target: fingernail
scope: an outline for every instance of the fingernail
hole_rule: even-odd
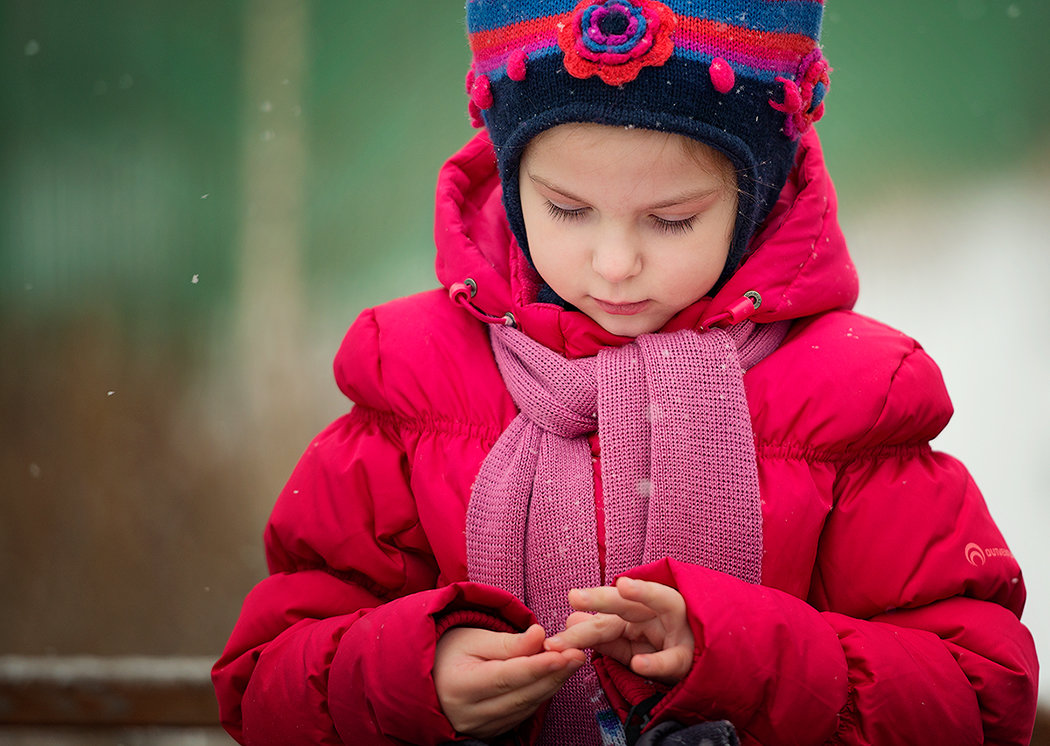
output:
[[[554,636],[547,639],[547,645],[554,646],[558,646],[562,645],[563,641],[559,636]]]

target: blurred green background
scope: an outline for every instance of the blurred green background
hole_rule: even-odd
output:
[[[0,520],[0,653],[218,655],[249,587],[265,573],[260,531],[272,502],[310,436],[346,408],[330,378],[330,358],[359,308],[432,285],[431,196],[440,163],[471,136],[462,81],[468,62],[461,0],[319,1],[7,0],[0,16]],[[824,49],[834,68],[826,118],[819,126],[847,221],[899,196],[987,182],[994,174],[1050,174],[1050,4],[1043,0],[884,0],[880,3],[828,0]]]

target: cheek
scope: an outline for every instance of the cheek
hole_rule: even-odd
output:
[[[541,204],[540,200],[533,195],[526,194],[523,189],[521,196],[522,215],[529,247],[529,252],[535,265],[543,262],[548,254],[552,253],[550,247],[556,244],[556,226],[552,226],[550,218]]]
[[[578,275],[576,260],[577,253],[572,242],[549,225],[545,230],[536,230],[536,242],[529,234],[530,250],[535,268],[546,283],[556,290],[567,289],[571,286],[573,278]]]
[[[713,285],[720,273],[721,265],[716,272],[709,263],[705,263],[701,265],[693,264],[677,267],[675,272],[667,273],[665,286],[670,295],[680,302],[691,302],[703,296]]]
[[[695,284],[705,282],[705,278],[713,273],[717,277],[726,263],[726,259],[729,255],[729,242],[719,231],[715,234],[697,236],[697,241],[687,248],[678,253],[673,267],[668,267],[669,281],[675,286]]]
[[[678,254],[673,261],[669,260],[662,263],[661,270],[661,283],[670,295],[681,301],[691,302],[707,293],[717,280],[721,273],[728,255],[728,241],[715,240],[692,245]]]
[[[574,230],[569,229],[575,227],[552,220],[542,203],[542,198],[529,199],[523,195],[522,201],[523,213],[532,264],[546,283],[556,290],[569,288],[574,277],[578,275],[578,266],[581,244],[578,227]]]

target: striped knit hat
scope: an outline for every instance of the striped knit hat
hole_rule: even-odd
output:
[[[735,166],[740,194],[739,211],[723,282],[743,260],[748,241],[772,208],[793,164],[798,139],[823,113],[829,69],[818,45],[825,0],[467,0],[467,23],[473,62],[466,79],[474,126],[486,126],[496,149],[509,224],[527,257],[528,249],[518,190],[518,166],[523,149],[537,133],[566,122],[592,122],[665,131],[692,137],[723,152]]]

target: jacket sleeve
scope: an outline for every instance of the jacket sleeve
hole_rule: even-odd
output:
[[[420,432],[426,428],[430,394],[444,379],[432,375],[434,358],[445,350],[431,339],[435,318],[463,327],[462,319],[449,317],[447,294],[432,292],[364,311],[349,330],[335,362],[336,384],[356,405],[326,429],[306,449],[276,503],[264,532],[269,575],[249,595],[223,654],[212,671],[224,727],[244,744],[335,744],[440,743],[457,737],[440,709],[431,673],[436,639],[451,623],[520,632],[536,620],[517,599],[498,589],[462,581],[460,568],[445,555],[448,567],[438,567],[436,541],[447,556],[462,525],[454,510],[432,509],[427,521],[421,520],[418,490],[455,488],[427,483],[434,475],[416,464]],[[528,721],[508,736],[507,741],[531,739],[537,723]],[[485,330],[468,329],[483,339]],[[428,536],[425,525],[441,535]],[[428,404],[414,411],[412,402]]]
[[[940,742],[958,744],[1027,744],[1035,720],[1037,665],[1032,637],[1019,620],[1025,593],[1020,571],[966,470],[956,460],[931,450],[923,437],[915,440],[924,419],[914,394],[941,381],[933,363],[919,348],[900,363],[883,409],[838,468],[833,507],[822,533],[809,599],[804,600],[772,588],[752,585],[702,567],[665,560],[631,571],[628,575],[672,585],[684,595],[697,644],[692,671],[653,709],[653,721],[730,719],[747,743],[779,744]]]
[[[463,582],[436,588],[437,574],[408,489],[404,453],[397,443],[396,430],[366,409],[359,406],[318,435],[301,459],[272,512],[265,536],[270,575],[250,593],[226,648],[213,671],[223,725],[239,741],[246,744],[437,743],[457,738],[438,704],[431,673],[436,639],[450,617],[462,623],[504,631],[524,630],[534,619],[514,598],[496,589]]]

